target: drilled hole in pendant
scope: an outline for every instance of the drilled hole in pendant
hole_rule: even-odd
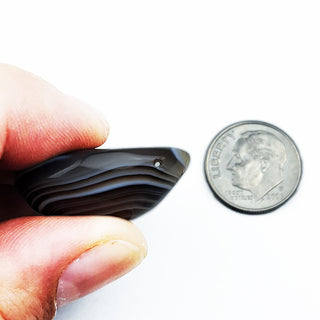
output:
[[[157,158],[154,162],[154,167],[158,168],[159,167],[162,165],[161,161],[158,159]]]

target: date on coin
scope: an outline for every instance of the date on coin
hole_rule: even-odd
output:
[[[223,203],[232,209],[241,212],[254,214],[270,212],[285,203],[295,192],[301,179],[302,165],[298,149],[293,141],[285,132],[273,125],[258,121],[243,121],[231,125],[223,130],[213,139],[208,148],[205,160],[205,172],[208,183],[216,197]]]

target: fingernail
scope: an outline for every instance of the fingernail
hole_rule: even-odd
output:
[[[140,263],[146,255],[146,249],[143,247],[139,247],[126,241],[120,240],[114,240],[93,248],[83,254],[77,259],[72,262],[62,274],[59,281],[57,291],[57,303],[58,307],[68,303],[92,292],[120,277],[128,272]]]

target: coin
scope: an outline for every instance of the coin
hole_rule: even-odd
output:
[[[240,212],[256,214],[270,212],[285,203],[295,192],[301,179],[302,167],[300,154],[294,142],[285,132],[273,125],[259,121],[243,121],[231,125],[224,129],[213,139],[208,148],[205,160],[205,172],[208,183],[214,194],[219,200],[230,208]]]

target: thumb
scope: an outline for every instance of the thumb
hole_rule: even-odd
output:
[[[56,311],[56,307],[67,303],[91,292],[125,274],[139,263],[146,256],[146,243],[140,231],[130,222],[117,218],[92,216],[94,217],[33,217],[19,218],[0,224],[0,320],[15,319],[52,319]]]

